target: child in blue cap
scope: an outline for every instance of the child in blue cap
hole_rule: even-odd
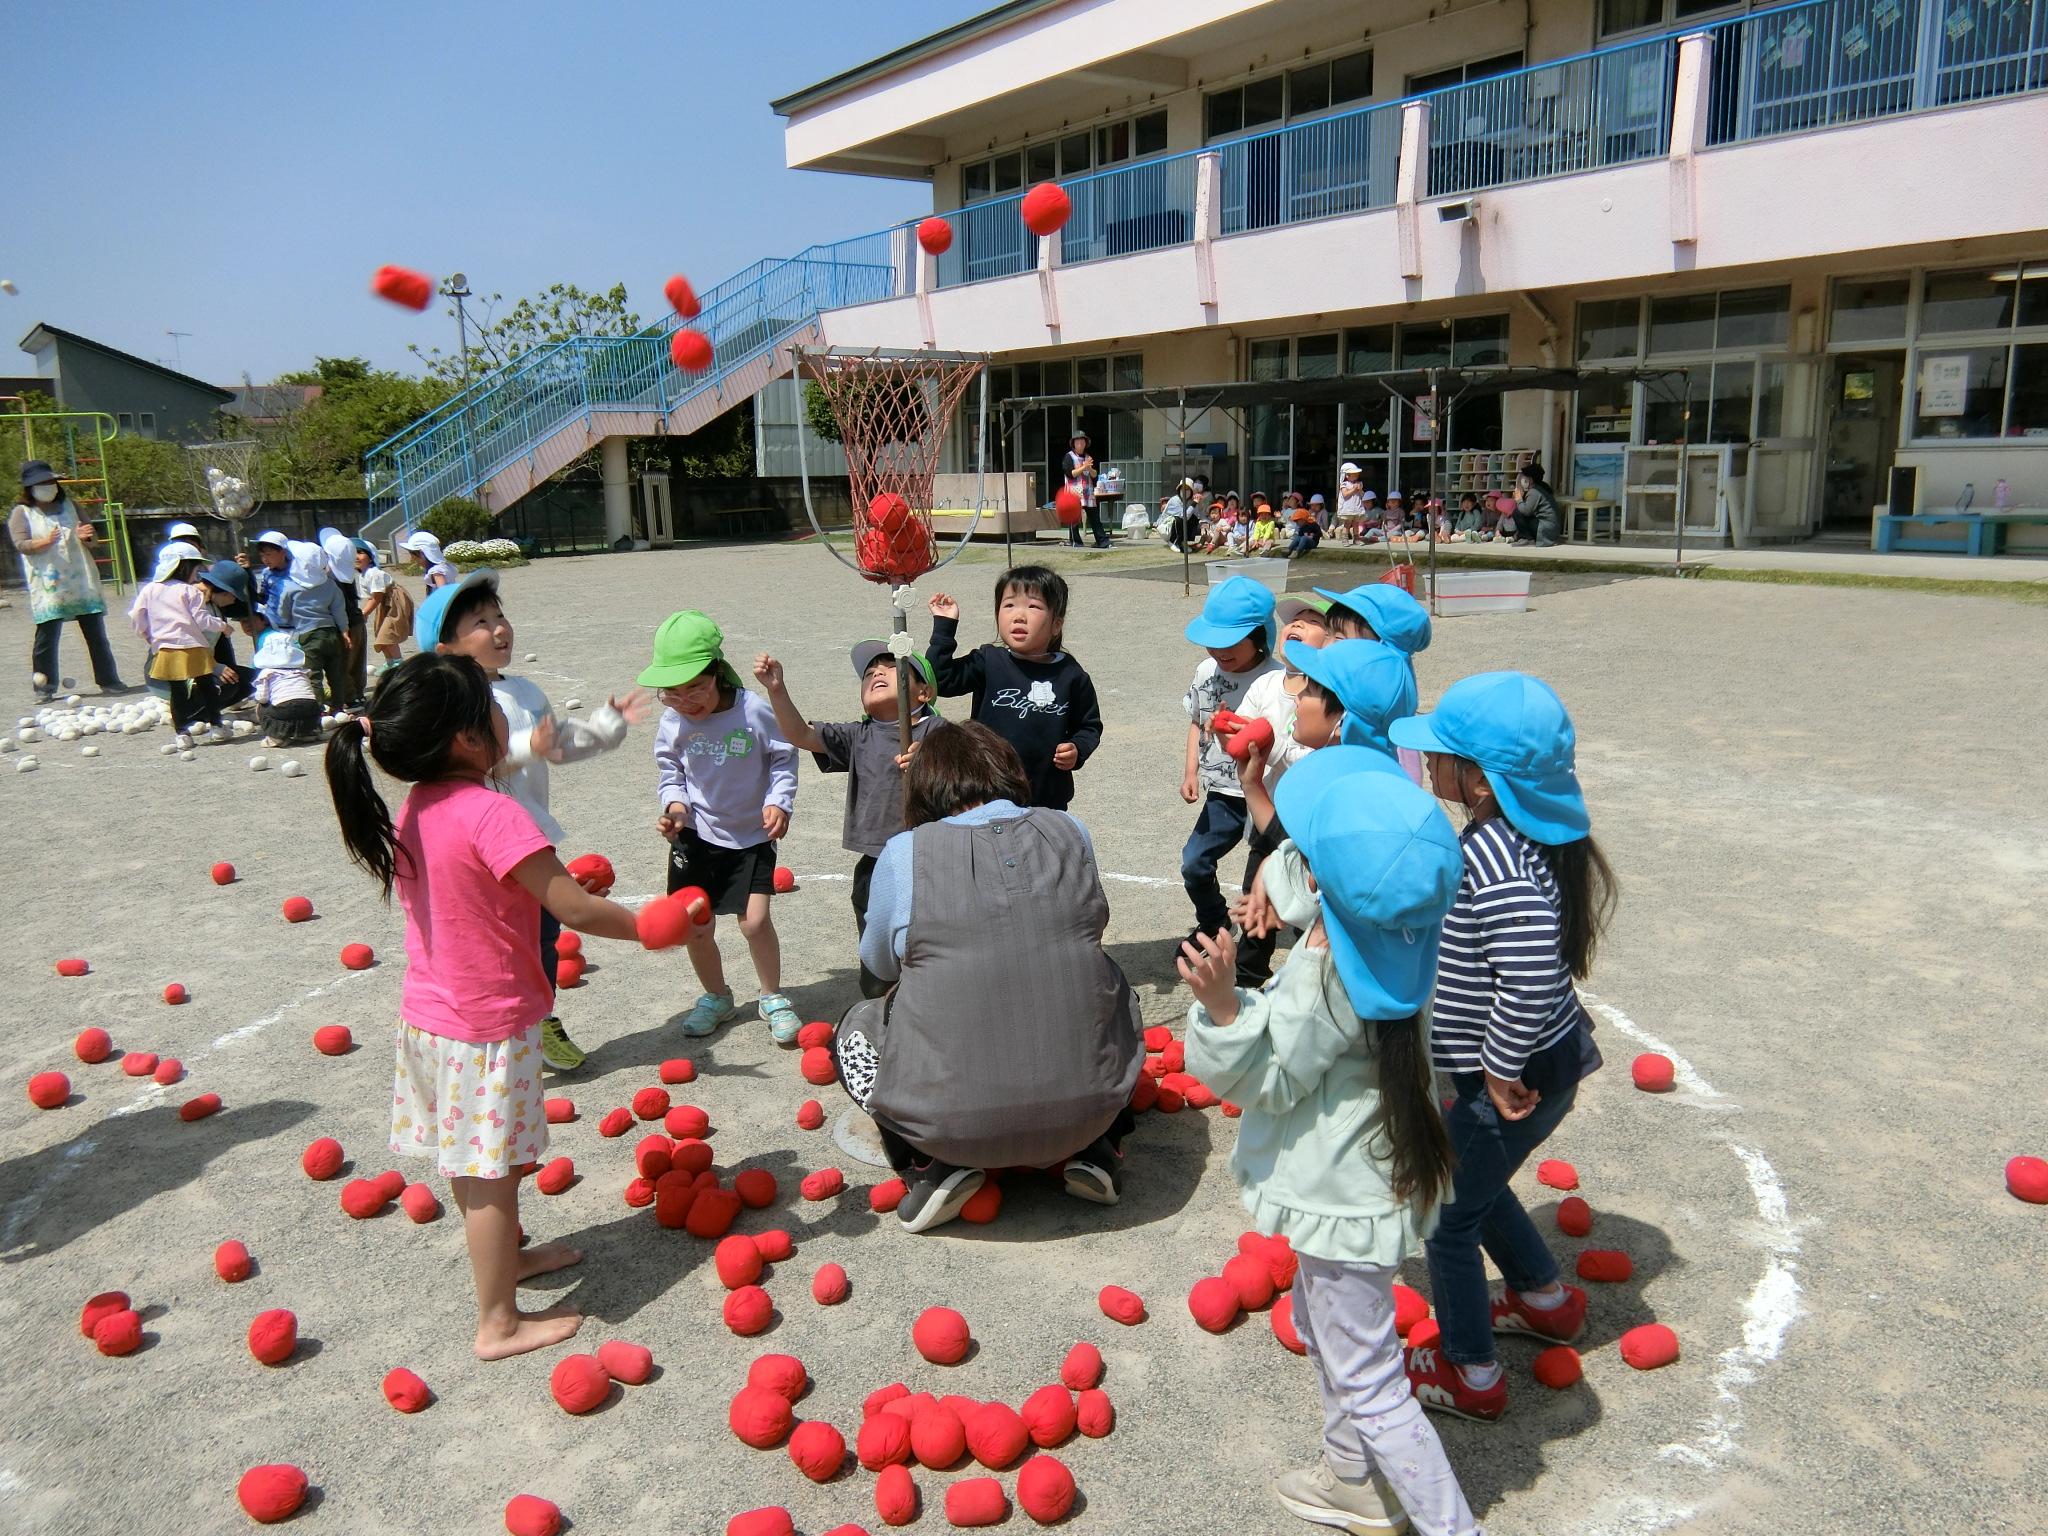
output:
[[[1394,723],[1392,740],[1426,754],[1431,787],[1440,799],[1463,806],[1468,824],[1460,839],[1464,867],[1456,902],[1445,919],[1432,1024],[1432,1056],[1456,1092],[1444,1117],[1457,1162],[1457,1187],[1426,1247],[1442,1346],[1411,1350],[1407,1372],[1425,1406],[1482,1422],[1498,1419],[1506,1406],[1506,1387],[1493,1338],[1502,1332],[1526,1335],[1548,1344],[1573,1342],[1584,1328],[1586,1293],[1561,1281],[1556,1261],[1510,1187],[1510,1179],[1570,1111],[1581,1080],[1601,1064],[1588,1019],[1572,983],[1586,976],[1615,899],[1613,874],[1594,840],[1574,764],[1575,733],[1565,707],[1547,684],[1520,672],[1494,672],[1463,679],[1446,691],[1434,712]],[[1481,1243],[1507,1282],[1500,1299],[1489,1299]]]
[[[1276,793],[1290,836],[1266,863],[1262,879],[1278,918],[1304,931],[1272,984],[1262,993],[1232,987],[1235,945],[1228,934],[1188,945],[1179,968],[1196,997],[1187,1032],[1187,1069],[1216,1092],[1244,1105],[1231,1166],[1256,1229],[1288,1238],[1299,1260],[1293,1319],[1318,1377],[1325,1414],[1325,1454],[1319,1466],[1283,1474],[1274,1489],[1282,1505],[1301,1519],[1354,1532],[1398,1531],[1407,1522],[1428,1536],[1468,1536],[1477,1526],[1438,1438],[1409,1390],[1393,1306],[1395,1269],[1426,1237],[1451,1186],[1451,1149],[1430,1088],[1426,1017],[1442,921],[1457,895],[1462,864],[1456,834],[1440,809],[1372,747],[1339,745],[1316,751],[1289,770]]]
[[[1427,608],[1403,588],[1384,582],[1362,584],[1344,592],[1316,588],[1317,595],[1330,600],[1328,623],[1332,634],[1339,638],[1379,639],[1410,658],[1410,671],[1413,675],[1412,657],[1430,646],[1433,631]],[[1401,747],[1395,753],[1403,769],[1418,786],[1426,787],[1420,754]]]
[[[1229,925],[1228,908],[1217,877],[1218,863],[1243,839],[1247,824],[1246,793],[1236,765],[1211,726],[1218,709],[1234,712],[1255,680],[1279,669],[1271,654],[1275,630],[1275,598],[1267,588],[1245,576],[1233,576],[1210,589],[1201,614],[1186,625],[1186,638],[1209,652],[1198,665],[1183,702],[1189,720],[1181,794],[1186,803],[1203,802],[1197,822],[1184,847],[1181,864],[1184,885],[1196,912],[1191,936],[1220,932]]]

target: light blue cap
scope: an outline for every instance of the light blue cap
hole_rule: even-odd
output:
[[[492,569],[480,569],[465,574],[456,581],[435,589],[420,602],[416,610],[414,638],[419,651],[424,654],[432,653],[440,642],[445,615],[459,593],[477,586],[488,586],[494,593],[498,588],[498,574]]]
[[[1561,699],[1546,683],[1525,673],[1503,671],[1473,675],[1450,686],[1431,713],[1398,721],[1389,733],[1397,746],[1467,758],[1482,767],[1506,818],[1520,833],[1541,844],[1556,845],[1580,840],[1590,833],[1590,819],[1575,771],[1575,732]]]
[[[1316,588],[1315,593],[1362,615],[1379,639],[1410,655],[1426,649],[1431,642],[1431,623],[1427,609],[1404,589],[1386,582],[1364,583],[1345,592]]]
[[[1437,803],[1372,749],[1339,745],[1313,751],[1290,767],[1275,789],[1276,812],[1315,877],[1332,959],[1355,1013],[1366,1019],[1404,1018],[1421,1010],[1435,985],[1442,922],[1456,898],[1464,866],[1457,835]]]
[[[1373,749],[1393,762],[1393,745],[1387,733],[1392,721],[1415,713],[1418,695],[1411,662],[1405,654],[1385,642],[1358,639],[1335,641],[1319,649],[1295,639],[1283,647],[1286,663],[1335,695],[1344,711],[1340,742]]]
[[[1239,643],[1256,630],[1265,632],[1269,647],[1276,633],[1274,595],[1263,585],[1243,575],[1234,575],[1209,590],[1201,614],[1187,624],[1184,635],[1194,644],[1215,649],[1226,649]]]

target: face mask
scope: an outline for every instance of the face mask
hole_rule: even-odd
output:
[[[52,503],[57,500],[60,494],[60,488],[53,484],[46,483],[34,487],[32,493],[37,501],[44,504]]]

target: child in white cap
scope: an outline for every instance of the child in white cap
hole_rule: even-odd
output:
[[[429,593],[457,580],[460,574],[445,560],[441,543],[435,535],[424,530],[415,530],[400,546],[414,556],[413,564],[425,571],[425,587]]]
[[[148,675],[168,685],[169,705],[178,748],[192,748],[191,726],[208,725],[212,741],[227,741],[231,735],[222,723],[214,682],[213,638],[227,630],[226,621],[217,614],[205,588],[193,583],[195,574],[206,562],[202,551],[189,543],[173,542],[160,549],[152,580],[141,588],[130,611],[131,622],[153,653]]]
[[[259,640],[252,663],[256,671],[253,696],[259,710],[259,721],[266,731],[266,745],[275,748],[320,741],[320,706],[303,652],[289,632],[274,629],[265,632]]]

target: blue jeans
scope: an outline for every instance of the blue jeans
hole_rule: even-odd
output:
[[[1446,1358],[1459,1365],[1483,1365],[1497,1358],[1490,1318],[1491,1301],[1480,1248],[1491,1257],[1509,1287],[1519,1292],[1544,1289],[1559,1279],[1559,1265],[1511,1188],[1510,1179],[1532,1153],[1544,1143],[1574,1105],[1578,1083],[1598,1058],[1582,1028],[1532,1055],[1524,1065],[1522,1080],[1542,1097],[1528,1118],[1512,1122],[1500,1118],[1478,1072],[1451,1075],[1456,1096],[1444,1117],[1454,1154],[1454,1198],[1442,1208],[1437,1228],[1425,1245],[1434,1303]]]
[[[1195,826],[1183,849],[1181,868],[1185,888],[1195,908],[1197,924],[1206,932],[1219,932],[1229,925],[1228,908],[1217,878],[1218,862],[1241,842],[1248,822],[1245,799],[1210,791],[1205,798]]]

